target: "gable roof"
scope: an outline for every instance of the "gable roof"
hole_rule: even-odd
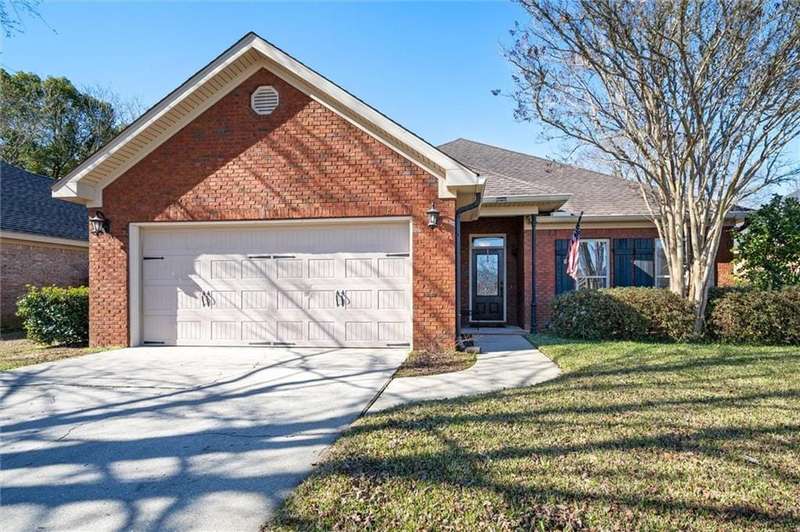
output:
[[[88,216],[86,207],[51,198],[52,179],[47,177],[31,173],[2,161],[0,161],[0,230],[59,238],[88,241]]]
[[[586,216],[648,216],[649,212],[638,185],[622,178],[552,161],[527,154],[461,138],[442,145],[438,148],[487,177],[484,193],[486,197],[499,196],[558,194],[568,195],[569,199],[558,210],[566,214],[577,214],[583,211]]]
[[[473,171],[368,105],[329,80],[254,33],[250,32],[184,83],[147,111],[112,140],[53,186],[53,196],[93,206],[102,206],[102,189],[236,87],[242,81],[261,68],[269,70],[312,98],[435,176],[440,179],[440,195],[451,197],[458,189],[480,190],[485,180]]]

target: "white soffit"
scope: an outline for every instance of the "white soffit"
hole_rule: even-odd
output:
[[[317,101],[433,175],[440,179],[440,196],[453,198],[457,191],[467,189],[482,189],[485,179],[322,76],[255,34],[249,33],[141,116],[104,147],[53,186],[53,196],[93,207],[101,206],[102,190],[131,167],[259,69],[266,68]]]

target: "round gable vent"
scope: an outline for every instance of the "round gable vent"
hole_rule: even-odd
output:
[[[260,86],[255,90],[251,96],[251,107],[256,114],[263,115],[270,115],[278,105],[279,101],[279,96],[277,91],[271,86]]]

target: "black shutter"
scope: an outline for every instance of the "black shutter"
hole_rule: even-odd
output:
[[[655,243],[654,239],[634,239],[634,258],[633,262],[634,280],[634,286],[642,286],[653,287],[655,284],[654,280],[655,270],[654,265],[655,247]]]
[[[654,265],[655,243],[654,239],[614,239],[614,286],[643,286],[650,287],[654,286]]]
[[[566,259],[568,254],[570,240],[560,240],[555,240],[555,270],[556,274],[555,283],[555,291],[556,295],[576,289],[574,281],[567,273]]]
[[[633,262],[634,248],[632,239],[615,239],[613,242],[614,264],[614,281],[613,285],[618,287],[633,286]]]

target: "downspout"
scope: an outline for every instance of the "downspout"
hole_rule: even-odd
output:
[[[536,233],[537,215],[530,215],[531,233],[531,254],[530,258],[531,262],[531,313],[530,322],[531,334],[536,334],[536,309],[537,307],[536,294]]]
[[[455,228],[455,273],[456,279],[455,288],[456,310],[456,341],[460,341],[461,333],[462,310],[461,293],[461,229],[460,225],[461,221],[461,215],[478,207],[481,202],[481,192],[475,193],[475,200],[469,204],[456,209],[454,222]]]

